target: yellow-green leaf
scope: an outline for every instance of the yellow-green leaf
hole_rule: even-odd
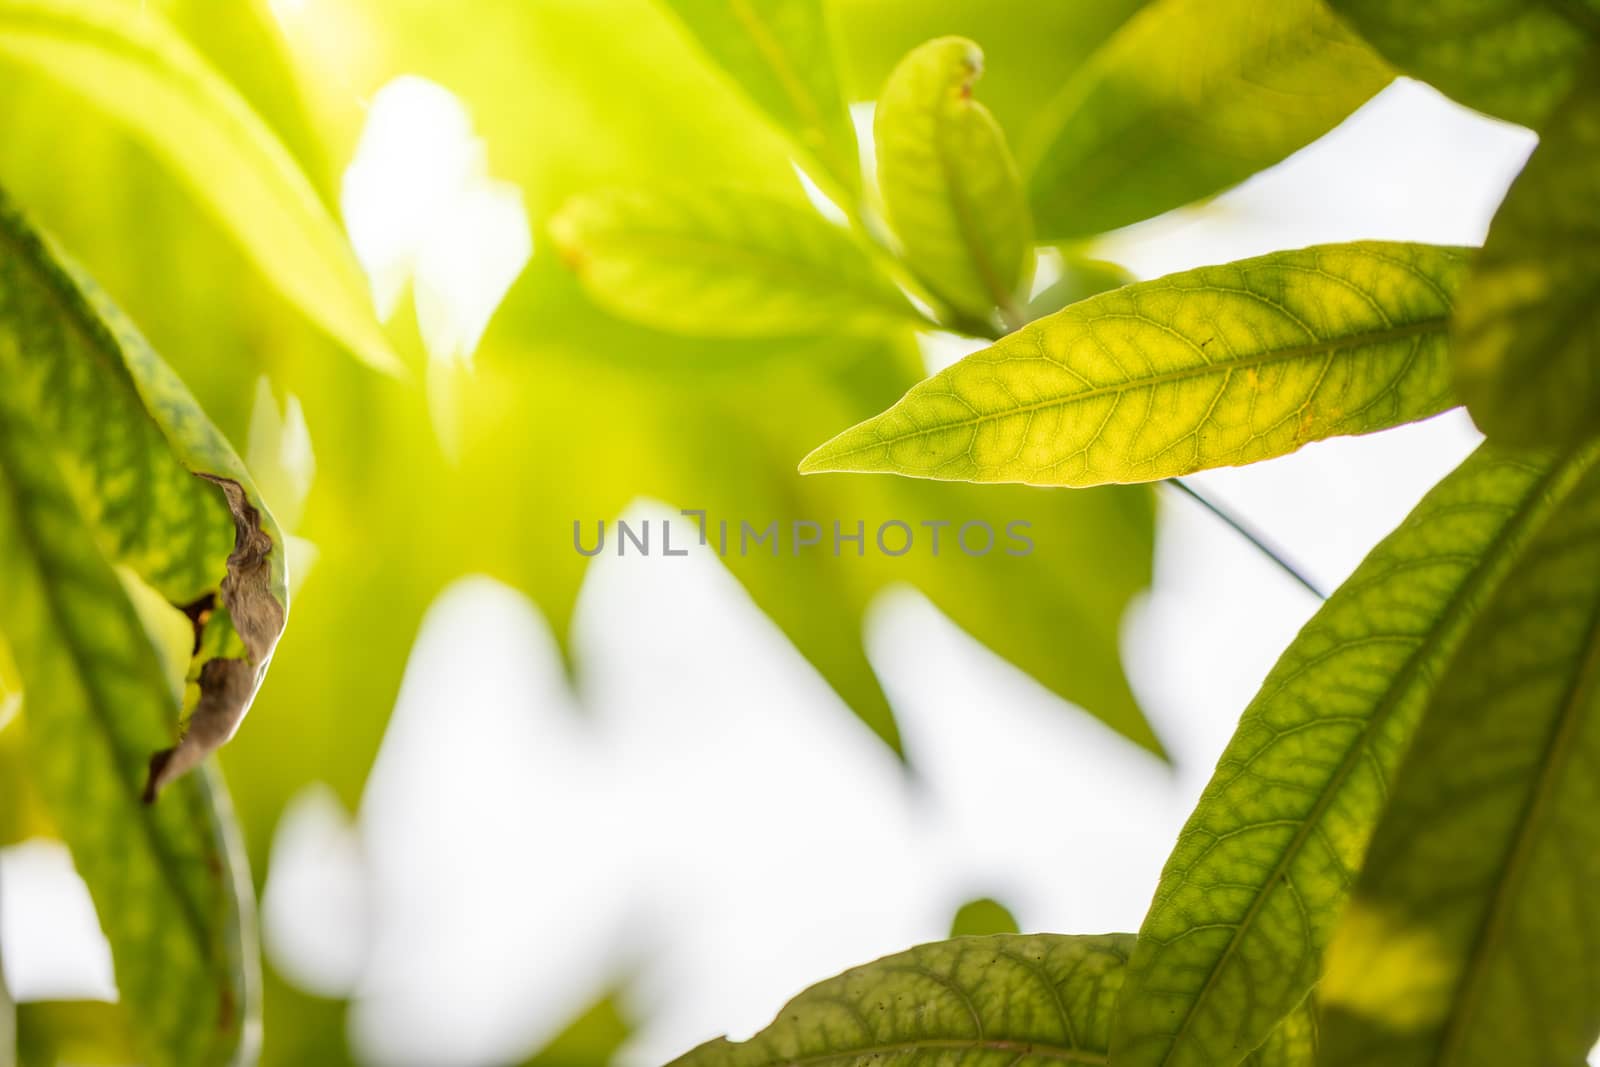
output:
[[[1366,433],[1436,414],[1452,405],[1446,350],[1447,319],[1468,258],[1460,249],[1410,244],[1364,242],[1308,248],[1189,271],[1103,293],[1035,322],[912,388],[898,404],[823,444],[802,462],[802,472],[868,471],[947,480],[1077,486],[1162,479],[1210,467],[1257,462],[1329,436]]]
[[[156,1067],[226,1063],[239,1045],[248,1015],[254,1012],[251,901],[227,823],[228,803],[220,781],[209,769],[177,783],[157,806],[139,803],[149,753],[171,742],[178,706],[150,641],[40,439],[46,430],[21,405],[22,395],[0,389],[0,623],[17,656],[26,694],[28,769],[84,876],[111,947],[120,995],[132,1009],[145,1062]]]
[[[731,190],[705,190],[670,193],[618,190],[574,196],[550,222],[550,233],[591,299],[614,315],[663,330],[701,337],[740,338],[799,336],[879,329],[887,323],[914,321],[918,315],[897,288],[877,268],[853,236],[809,210],[777,200]]]
[[[1593,890],[1600,878],[1600,645],[1600,477],[1592,471],[1544,529],[1480,615],[1439,686],[1395,782],[1344,918],[1333,939],[1319,996],[1326,1014],[1324,1064],[1346,1067],[1497,1067],[1509,1063],[1580,1065],[1600,1035],[1600,919]]]
[[[124,319],[0,198],[0,440],[0,621],[22,684],[26,723],[24,765],[85,879],[111,945],[119,988],[149,1064],[226,1063],[248,1033],[256,1010],[252,906],[226,795],[212,768],[178,780],[232,734],[261,680],[288,607],[280,537],[233,452],[177,380]],[[193,635],[205,635],[191,666],[192,711],[182,741],[172,748],[182,699],[155,643],[165,626],[147,628],[117,569],[155,590],[138,593],[142,608],[176,621],[183,659]],[[193,626],[158,600],[190,606]],[[169,794],[152,806],[154,791],[165,784]]]
[[[998,934],[1015,934],[1019,932],[1019,926],[1009,910],[1001,903],[991,898],[985,897],[969,901],[961,906],[953,918],[950,933],[951,938],[962,936],[980,936]]]
[[[1120,933],[1095,935],[982,935],[928,944],[869,963],[811,987],[784,1006],[773,1023],[747,1041],[712,1040],[679,1058],[669,1067],[797,1067],[816,1064],[893,1062],[911,1067],[958,1063],[980,1067],[1007,1067],[1020,1063],[1107,1064],[1109,1035],[1134,936]],[[1308,1011],[1296,1012],[1247,1062],[1253,1067],[1311,1067],[1315,1025]]]
[[[1030,300],[1025,310],[1025,317],[1030,321],[1055,313],[1070,305],[1107,291],[1133,283],[1136,279],[1125,269],[1114,263],[1068,254],[1063,256],[1059,277]]]
[[[138,1052],[129,1032],[126,1009],[122,1005],[93,1001],[45,1001],[20,1004],[17,1013],[17,1063],[22,1067],[55,1067],[60,1064],[71,1064],[77,1067],[117,1067],[138,1062]],[[0,1063],[5,1063],[4,1052],[0,1050]]]
[[[981,43],[989,68],[984,77],[984,100],[1014,143],[1023,143],[1040,113],[1040,89],[1060,87],[1108,37],[1150,0],[1081,0],[1071,3],[1041,3],[1037,0],[835,0],[840,57],[849,99],[876,99],[890,72],[910,49],[938,36],[958,35]]]
[[[1600,4],[1593,0],[1434,0],[1423,3],[1396,3],[1391,0],[1330,0],[1330,4],[1378,51],[1401,70],[1426,81],[1466,105],[1524,125],[1537,126],[1561,100],[1584,67],[1586,53],[1600,41]]]
[[[875,117],[875,139],[879,178],[885,209],[910,269],[934,294],[965,315],[982,321],[999,308],[1014,325],[1021,320],[1018,304],[1032,275],[1031,223],[1018,174],[1003,132],[987,109],[971,95],[982,70],[983,54],[975,43],[955,36],[930,41],[909,53],[893,71],[879,99]]]
[[[1416,725],[1479,612],[1593,461],[1599,448],[1558,463],[1498,451],[1487,444],[1432,490],[1396,531],[1380,543],[1303,629],[1275,666],[1249,706],[1163,871],[1133,956],[1114,1043],[1119,1066],[1220,1067],[1237,1062],[1305,998],[1319,977],[1323,956]]]
[[[232,234],[270,281],[356,356],[384,370],[398,365],[377,322],[364,277],[340,229],[293,158],[231,85],[209,66],[155,8],[109,0],[0,0],[0,58],[65,84],[114,117],[174,171]]]
[[[1454,327],[1457,386],[1477,424],[1491,438],[1515,445],[1563,444],[1600,431],[1600,303],[1596,299],[1596,270],[1600,260],[1600,70],[1598,66],[1551,118],[1531,159],[1508,193],[1466,283]]]
[[[771,1025],[745,1042],[711,1041],[673,1062],[672,1067],[792,1067],[802,1064],[890,1061],[910,1067],[958,1062],[974,1067],[1003,1067],[1032,1056],[1052,1063],[1105,1064],[1110,1024],[1133,938],[1127,934],[1098,935],[989,935],[928,944],[858,967],[808,989],[785,1005]]]
[[[715,63],[722,67],[757,105],[823,168],[824,175],[849,197],[860,195],[860,178],[857,142],[841,88],[829,27],[830,12],[823,0],[663,0]]]
[[[1020,155],[1039,236],[1051,240],[1093,234],[1135,222],[1220,191],[1277,162],[1334,127],[1390,80],[1392,73],[1317,0],[1159,0],[1132,17],[1057,94]]]

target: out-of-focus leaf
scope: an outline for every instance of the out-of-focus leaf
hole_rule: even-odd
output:
[[[911,345],[881,337],[734,345],[653,334],[565,302],[537,263],[524,284],[542,296],[520,307],[504,326],[526,346],[521,356],[480,363],[481,399],[495,402],[464,420],[474,431],[466,452],[468,470],[498,470],[507,451],[546,457],[522,473],[515,494],[487,476],[467,509],[493,509],[518,533],[484,569],[531,593],[563,635],[587,561],[572,548],[572,520],[612,519],[640,495],[707,512],[710,519],[790,530],[797,520],[817,523],[831,540],[836,520],[848,534],[861,522],[868,543],[861,559],[850,544],[835,558],[829,541],[811,552],[730,552],[724,563],[864,721],[897,750],[899,735],[861,644],[861,617],[876,594],[897,582],[914,585],[981,642],[1142,746],[1161,751],[1119,668],[1118,623],[1130,599],[1149,582],[1153,508],[1147,492],[1132,490],[1080,495],[875,479],[796,479],[792,459],[823,428],[869,413],[901,393],[921,363]],[[890,519],[908,523],[920,540],[915,550],[894,558],[876,550],[873,532]],[[997,542],[987,555],[969,556],[953,542],[962,522],[987,522]],[[1036,550],[1023,558],[1004,554],[1007,523],[1030,522]],[[940,555],[931,552],[932,522],[946,522]]]
[[[16,1067],[17,1033],[16,1007],[6,981],[4,953],[0,950],[0,1067]],[[0,886],[1,893],[4,886]]]
[[[984,76],[984,100],[1014,144],[1024,143],[1039,116],[1040,93],[1064,85],[1088,56],[1148,0],[1083,0],[1071,3],[1040,3],[1036,0],[836,0],[838,37],[847,90],[852,99],[875,100],[891,70],[913,47],[937,37],[958,36],[976,41],[985,53],[989,69]]]
[[[1025,317],[1030,322],[1054,313],[1070,305],[1107,291],[1132,283],[1136,280],[1128,271],[1114,263],[1068,255],[1063,258],[1060,276],[1031,300],[1025,310]]]
[[[17,1067],[60,1067],[65,1064],[87,1067],[121,1067],[140,1062],[138,1047],[129,1028],[125,1009],[119,1004],[94,1001],[43,1001],[19,1005],[17,1009]]]
[[[577,274],[590,298],[613,314],[660,329],[703,337],[783,337],[868,329],[919,317],[910,304],[877,268],[851,234],[803,208],[730,190],[706,190],[673,194],[619,191],[576,196],[548,224],[564,260]]]
[[[713,61],[729,74],[753,102],[793,138],[847,197],[859,196],[861,186],[857,142],[841,89],[830,33],[830,14],[825,0],[664,0]]]
[[[36,837],[55,836],[47,813],[28,772],[28,759],[25,739],[26,723],[19,714],[8,726],[0,727],[0,848]]]
[[[1389,81],[1392,73],[1322,5],[1321,0],[1281,0],[1265,5],[1247,0],[1158,0],[1128,21],[1059,92],[1020,153],[1039,237],[1051,240],[1087,235],[1136,222],[1222,190],[1271,165],[1330,130]]]
[[[1558,464],[1505,454],[1485,445],[1430,492],[1398,529],[1378,545],[1292,642],[1250,705],[1169,859],[1134,952],[1114,1045],[1118,1062],[1127,1066],[1229,1064],[1256,1045],[1304,998],[1319,976],[1323,955],[1384,806],[1391,782],[1421,717],[1476,616],[1596,457],[1597,447]]]
[[[0,413],[0,563],[7,595],[0,604],[0,623],[14,652],[26,699],[28,769],[89,887],[112,948],[119,989],[133,1012],[149,1063],[220,1063],[233,1053],[255,1010],[252,904],[236,856],[227,794],[210,770],[177,783],[159,806],[139,805],[148,754],[171,741],[179,699],[110,559],[180,604],[221,588],[249,652],[200,651],[200,697],[185,741],[164,765],[177,768],[221,741],[214,728],[236,723],[265,664],[286,604],[281,560],[258,560],[261,572],[248,575],[230,555],[236,519],[223,489],[193,476],[196,471],[248,485],[238,461],[174,376],[99,295],[70,271],[11,208],[0,203],[0,365],[7,383]],[[234,630],[218,618],[207,632],[219,637]],[[275,621],[259,615],[275,596]]]
[[[589,561],[571,548],[571,520],[613,518],[640,496],[754,521],[949,520],[1032,521],[1038,549],[1029,559],[915,555],[898,560],[759,556],[727,565],[822,675],[873,729],[893,730],[889,707],[861,645],[862,614],[881,589],[910,583],[991,650],[1151,749],[1159,748],[1120,670],[1118,623],[1129,600],[1149,584],[1154,506],[1146,490],[1061,494],[875,479],[797,480],[793,458],[832,429],[882,410],[921,375],[921,362],[906,339],[712,341],[647,330],[598,310],[554,255],[537,254],[485,335],[475,378],[464,385],[462,460],[448,465],[433,443],[420,391],[363,374],[276,306],[270,290],[210,300],[202,282],[248,269],[216,235],[174,217],[172,192],[140,169],[110,189],[67,168],[47,174],[55,153],[0,139],[0,158],[31,180],[28,203],[51,205],[51,217],[159,342],[235,440],[243,440],[257,375],[268,370],[276,392],[301,396],[319,461],[301,532],[322,552],[277,657],[295,669],[274,674],[249,727],[222,754],[254,857],[263,865],[277,809],[309,779],[327,782],[353,807],[383,732],[422,613],[441,588],[463,573],[489,573],[531,594],[570,655],[571,617]],[[803,206],[785,141],[728,87],[656,1],[473,4],[471,20],[449,5],[356,1],[280,9],[317,114],[334,131],[332,155],[348,151],[360,130],[360,102],[397,73],[420,71],[462,97],[492,154],[495,173],[516,176],[535,220],[592,188],[682,182],[684,158],[720,181]],[[134,218],[155,209],[189,267],[178,273],[143,269],[161,248]],[[284,1046],[285,1004],[293,991],[267,987],[267,1055]],[[1077,43],[1028,33],[1008,26],[1009,43],[1055,61]],[[1075,24],[1076,10],[1037,12],[1043,26]],[[998,85],[1026,86],[999,68],[984,80],[986,100]],[[136,160],[95,157],[103,173],[128,174]],[[338,651],[361,634],[360,669]],[[674,109],[641,108],[638,101],[669,98]],[[361,49],[325,48],[335,40],[361,40]],[[494,516],[469,526],[460,515]],[[538,465],[507,461],[539,454]],[[29,143],[50,146],[45,129]]]
[[[1031,1057],[1054,1062],[1089,1064],[1105,1063],[1111,1022],[1133,938],[1127,934],[1095,935],[997,935],[928,944],[853,969],[808,989],[783,1007],[772,1024],[745,1042],[714,1039],[674,1061],[671,1067],[768,1067],[812,1061],[867,1062],[877,1057],[909,1066],[955,1062],[998,1067]]]
[[[99,108],[115,116],[185,181],[242,245],[269,279],[357,357],[386,370],[398,365],[374,317],[365,281],[343,235],[290,155],[237,94],[157,12],[110,0],[5,0],[0,5],[0,56],[72,87]]]
[[[356,1067],[357,1062],[349,1046],[347,1017],[349,1004],[341,999],[327,999],[303,991],[277,976],[268,961],[263,969],[264,1036],[257,1067]]]
[[[1440,684],[1395,781],[1344,918],[1335,933],[1319,995],[1325,1014],[1323,1064],[1375,1067],[1582,1063],[1600,1035],[1600,959],[1591,948],[1600,940],[1592,889],[1600,878],[1600,784],[1593,771],[1600,766],[1600,478],[1592,472],[1551,519],[1480,615]]]
[[[221,6],[209,0],[140,0],[147,4],[154,2],[216,72],[225,77],[291,153],[325,203],[335,203],[337,170],[319,134],[320,117],[305,110],[301,85],[290,58],[281,23],[270,0],[242,0]]]
[[[1076,486],[1156,480],[1210,467],[1257,462],[1329,436],[1366,433],[1437,414],[1452,404],[1445,340],[1451,298],[1468,263],[1463,250],[1436,246],[1365,242],[1321,246],[1189,271],[1110,291],[1040,320],[919,384],[885,413],[841,433],[804,458],[802,472],[882,471],[932,479]]]
[[[985,897],[969,901],[960,907],[953,918],[950,933],[951,937],[992,935],[999,934],[1016,934],[1020,931],[1016,920],[1005,906],[994,899]]]
[[[1458,388],[1478,426],[1492,438],[1511,445],[1565,444],[1600,430],[1600,303],[1595,300],[1595,274],[1600,249],[1600,70],[1598,66],[1551,118],[1531,159],[1508,193],[1465,285],[1453,329]]]
[[[972,86],[982,73],[983,52],[970,40],[946,36],[916,48],[895,68],[878,102],[874,125],[878,175],[886,211],[911,270],[938,296],[960,312],[982,321],[999,309],[1014,323],[1020,320],[1017,298],[1032,277],[1031,224],[1017,171],[1001,129],[986,108],[972,97]]]
[[[524,1062],[526,1067],[607,1067],[619,1049],[630,1036],[633,1028],[615,993],[609,993],[599,999]]]
[[[1427,3],[1393,3],[1388,0],[1329,0],[1330,7],[1343,16],[1373,47],[1403,71],[1430,83],[1460,102],[1495,116],[1537,127],[1564,96],[1584,66],[1586,53],[1600,41],[1600,4],[1592,0],[1433,0]]]

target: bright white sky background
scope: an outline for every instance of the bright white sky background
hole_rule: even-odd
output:
[[[923,791],[915,796],[885,749],[859,724],[713,557],[596,559],[583,591],[577,627],[585,712],[567,691],[546,623],[523,597],[486,579],[463,579],[428,614],[360,812],[344,813],[327,790],[309,789],[283,819],[263,905],[266,949],[277,968],[317,991],[356,996],[351,1035],[364,1059],[394,1065],[488,1064],[525,1055],[619,976],[631,973],[626,1002],[648,1023],[625,1052],[628,1065],[658,1064],[718,1032],[748,1035],[804,986],[847,967],[945,934],[956,906],[987,893],[1011,906],[1026,931],[1136,930],[1169,847],[1243,706],[1316,602],[1190,501],[1162,493],[1155,590],[1128,618],[1123,640],[1135,689],[1177,761],[1170,772],[969,640],[912,590],[886,594],[865,624],[870,654],[894,703]],[[1198,212],[1181,213],[1108,238],[1102,254],[1146,276],[1313,242],[1385,238],[1476,244],[1534,136],[1457,108],[1427,88],[1402,79],[1326,139]],[[525,229],[504,189],[482,174],[468,116],[434,88],[412,84],[370,128],[346,188],[345,213],[382,300],[407,272],[431,287],[437,347],[463,354],[527,248]],[[1246,517],[1330,589],[1477,440],[1458,412],[1380,437],[1322,442],[1278,461],[1197,476],[1196,483]],[[109,955],[64,851],[35,842],[0,852],[0,941],[13,989],[22,999],[111,994]],[[362,182],[389,183],[421,153],[455,169],[435,182],[429,208],[364,196]],[[631,517],[674,514],[665,502],[639,500]],[[954,359],[960,348],[935,340],[929,361]]]

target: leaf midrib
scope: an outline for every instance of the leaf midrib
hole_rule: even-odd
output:
[[[985,243],[975,214],[973,200],[963,180],[963,167],[952,157],[949,124],[964,117],[982,122],[981,107],[969,98],[958,102],[956,116],[947,115],[942,108],[936,109],[934,120],[934,138],[935,150],[957,226],[981,282],[994,306],[1001,309],[1010,317],[1016,316],[1014,295],[1002,283]],[[976,75],[964,79],[965,91],[969,92]]]
[[[1505,576],[1503,567],[1496,567],[1504,555],[1520,552],[1537,528],[1556,509],[1580,473],[1593,461],[1596,453],[1592,449],[1554,464],[1524,495],[1517,516],[1501,527],[1466,581],[1457,588],[1428,635],[1408,659],[1355,742],[1349,748],[1257,894],[1188,1007],[1178,1029],[1174,1031],[1159,1065],[1169,1066],[1201,1005],[1263,905],[1270,890],[1279,884],[1341,785],[1366,749],[1371,737],[1409,692],[1423,661],[1465,624],[1454,616],[1487,586],[1492,586]],[[1566,475],[1566,485],[1558,485]]]
[[[1449,320],[1449,315],[1437,315],[1406,324],[1330,340],[1270,350],[1253,356],[1221,363],[1207,363],[1106,386],[1091,387],[1082,391],[979,415],[945,422],[827,454],[827,460],[840,459],[881,448],[887,443],[914,440],[958,429],[1064,407],[1105,397],[1196,379],[1337,352],[1341,349],[1404,339],[1446,330]],[[1061,361],[1049,360],[1053,364],[1065,366]]]

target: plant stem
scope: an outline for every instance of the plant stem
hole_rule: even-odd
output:
[[[1242,521],[1179,478],[1168,478],[1166,482],[1199,504],[1242,536],[1279,568],[1320,600],[1327,600],[1327,595],[1321,589],[1284,555]]]

